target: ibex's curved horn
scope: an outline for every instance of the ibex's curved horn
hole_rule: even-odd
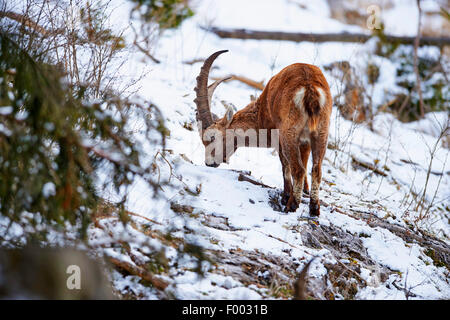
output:
[[[232,76],[228,76],[217,80],[215,82],[208,86],[208,101],[210,107],[211,105],[212,97],[215,90],[219,84],[232,78]]]
[[[212,93],[219,83],[224,80],[212,84],[211,87],[214,86],[212,90],[208,90],[208,80],[209,72],[213,62],[219,55],[223,53],[228,52],[228,50],[222,50],[212,54],[211,56],[206,59],[203,65],[197,78],[197,85],[194,89],[196,93],[196,97],[194,101],[197,107],[197,121],[201,121],[203,130],[209,127],[213,123],[212,116],[210,110],[210,100],[209,91]]]

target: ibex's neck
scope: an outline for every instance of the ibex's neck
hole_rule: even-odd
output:
[[[240,110],[233,116],[233,120],[229,128],[232,129],[242,129],[245,131],[249,129],[259,130],[261,128],[259,123],[258,108],[256,102],[251,102],[251,103],[241,110]]]
[[[272,131],[273,127],[268,126],[264,123],[261,122],[261,118],[260,111],[261,113],[260,105],[256,102],[252,102],[243,109],[239,111],[234,115],[233,120],[228,129],[241,130],[234,133],[238,135],[244,134],[244,144],[239,146],[267,148],[278,148],[278,139],[274,140]],[[257,143],[256,145],[252,145],[252,141]],[[251,136],[255,138],[255,140],[251,140]]]

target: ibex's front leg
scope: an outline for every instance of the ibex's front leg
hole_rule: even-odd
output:
[[[323,134],[319,134],[315,132],[311,134],[311,144],[313,164],[312,169],[312,182],[310,196],[310,216],[320,216],[320,208],[319,189],[321,181],[322,171],[321,173],[322,162],[325,154],[327,143],[327,131]]]

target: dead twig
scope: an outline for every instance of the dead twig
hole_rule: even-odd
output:
[[[149,51],[144,48],[135,40],[133,43],[139,51],[140,51],[154,62],[158,64],[161,62],[161,61],[154,57]]]
[[[267,188],[274,189],[274,188],[265,184],[261,182],[259,182],[249,177],[242,173],[240,173],[238,179],[238,181],[243,181],[248,182],[255,185],[261,186],[265,188]]]
[[[196,63],[204,62],[206,60],[202,58],[193,58],[195,59],[187,60],[183,61],[184,64],[192,65]]]

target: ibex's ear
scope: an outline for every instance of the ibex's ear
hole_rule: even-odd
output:
[[[234,112],[232,108],[230,107],[228,107],[225,116],[226,124],[228,127],[231,123],[233,118]]]

